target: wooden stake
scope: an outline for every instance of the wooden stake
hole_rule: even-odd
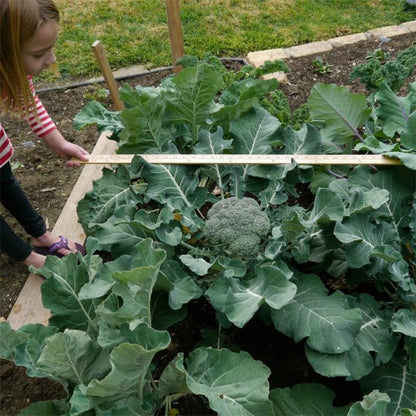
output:
[[[113,102],[114,110],[123,110],[124,106],[123,102],[119,99],[119,93],[117,85],[109,64],[101,42],[98,40],[93,43],[92,47],[94,51],[97,60],[108,88]]]
[[[184,55],[184,51],[183,36],[182,32],[180,15],[179,0],[165,0],[165,3],[167,11],[167,16],[169,31],[171,48],[172,58],[173,72],[177,73],[183,68],[180,66],[176,65],[176,61]]]

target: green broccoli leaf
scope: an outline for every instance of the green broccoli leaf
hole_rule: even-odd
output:
[[[296,293],[296,286],[288,280],[291,275],[290,271],[269,265],[260,267],[255,278],[241,281],[233,278],[222,277],[216,280],[206,293],[216,310],[225,313],[228,319],[238,327],[242,327],[252,318],[259,308],[264,302],[274,309],[279,309],[292,300]]]
[[[121,256],[135,253],[135,246],[146,238],[150,238],[154,235],[149,230],[137,221],[131,220],[130,219],[122,221],[115,214],[103,224],[98,226],[95,234],[100,243],[100,249],[111,252],[114,258]]]
[[[313,208],[311,211],[310,216],[307,223],[312,225],[320,221],[325,220],[329,220],[337,222],[341,221],[343,217],[344,213],[344,206],[343,202],[339,196],[334,192],[329,189],[320,188],[317,192]]]
[[[189,255],[182,255],[179,257],[182,263],[184,264],[192,271],[196,274],[200,276],[205,276],[208,272],[212,265],[202,258],[194,258],[193,256]]]
[[[334,230],[334,234],[342,243],[347,244],[346,252],[347,256],[347,261],[351,268],[359,268],[370,263],[370,258],[374,256],[391,263],[400,260],[401,256],[398,247],[399,237],[395,228],[386,222],[375,224],[371,223],[370,213],[367,215],[354,215],[345,219],[342,223],[336,223]]]
[[[148,184],[146,191],[146,196],[159,202],[164,203],[172,209],[181,209],[185,207],[192,207],[199,208],[206,200],[207,190],[199,185],[199,179],[195,176],[191,176],[191,168],[181,165],[153,165],[143,161],[144,166],[142,172],[142,177]]]
[[[360,137],[358,129],[366,123],[371,113],[371,109],[368,108],[366,98],[363,94],[353,94],[345,87],[333,85],[316,84],[312,89],[308,99],[308,103],[312,120],[324,123],[321,132],[322,136],[338,144],[344,144],[349,142],[353,136]]]
[[[103,171],[103,176],[98,180],[94,181],[92,190],[86,194],[83,200],[78,203],[77,210],[78,216],[83,227],[89,235],[96,229],[97,225],[105,222],[109,217],[113,215],[114,211],[123,206],[135,206],[141,199],[137,188],[131,187],[131,180],[129,171],[125,167],[121,166],[115,173],[105,168]]]
[[[96,101],[90,101],[85,106],[75,117],[73,122],[74,128],[79,130],[92,125],[96,125],[99,133],[107,131],[118,134],[124,127],[121,121],[120,112],[111,111],[106,109],[103,105]]]
[[[79,258],[82,256],[72,253],[60,259],[52,256],[47,257],[44,266],[36,271],[47,278],[41,287],[43,305],[51,311],[52,315],[49,321],[50,324],[61,329],[70,328],[86,330],[95,318],[94,303],[88,299],[81,299],[79,295],[81,289],[83,285],[89,282],[89,269],[85,259]]]
[[[398,152],[388,152],[384,154],[385,156],[395,158],[401,160],[404,166],[414,171],[416,170],[416,154],[412,153]]]
[[[310,363],[316,372],[327,377],[346,377],[357,380],[369,374],[379,362],[384,363],[388,362],[392,357],[398,344],[399,338],[392,333],[390,329],[391,312],[384,311],[379,303],[369,295],[364,294],[356,301],[350,298],[353,305],[361,309],[363,318],[363,323],[351,349],[341,354],[330,354],[317,352],[306,346],[306,355]]]
[[[363,401],[359,402],[353,404],[350,409],[347,416],[388,416],[387,410],[387,406],[390,401],[388,394],[379,392],[379,390],[374,390],[369,394],[364,396]]]
[[[281,123],[267,111],[260,107],[256,107],[250,112],[244,114],[241,118],[232,120],[230,127],[230,132],[233,137],[233,143],[234,153],[251,155],[258,154],[267,154],[272,152],[272,147],[280,142],[276,135],[277,130]],[[250,165],[243,165],[243,178],[245,179],[250,172]]]
[[[93,338],[83,331],[66,329],[64,332],[57,333],[47,338],[37,361],[38,368],[42,371],[51,375],[57,380],[69,381],[75,384],[85,384],[97,377],[101,377],[110,369],[110,364],[108,360],[108,356]]]
[[[25,342],[29,337],[28,333],[23,332],[19,332],[11,328],[9,321],[0,322],[0,358],[10,360],[14,359],[15,352],[15,348],[20,344]]]
[[[194,148],[194,152],[197,154],[222,154],[232,148],[232,140],[224,140],[223,135],[223,131],[221,127],[219,127],[214,134],[209,131],[204,129],[200,131],[198,143]],[[230,171],[230,166],[223,166],[216,164],[212,165],[207,165],[201,166],[201,172],[208,177],[215,181],[220,191],[224,194],[225,188],[224,180]]]
[[[375,389],[385,393],[390,397],[390,401],[387,407],[387,415],[392,416],[401,416],[401,409],[407,408],[414,409],[415,401],[416,374],[409,370],[407,358],[404,354],[398,353],[386,364],[376,367],[372,373],[360,380],[360,385],[364,392],[370,392]]]
[[[380,208],[378,212],[383,214],[388,217],[393,216],[396,227],[400,230],[407,226],[411,217],[410,214],[411,206],[407,203],[411,198],[414,192],[416,185],[416,180],[415,175],[410,174],[408,169],[400,166],[390,167],[379,167],[377,172],[372,174],[370,169],[365,166],[358,166],[352,171],[349,179],[353,189],[358,188],[362,188],[371,192],[375,188],[384,189],[389,192],[389,199],[385,206]]]
[[[400,145],[410,150],[416,151],[416,138],[414,133],[416,130],[416,111],[413,111],[409,116],[408,120],[407,131],[404,132],[401,137]],[[416,83],[413,84],[413,89],[416,90]]]
[[[177,124],[186,124],[190,131],[192,144],[196,144],[198,139],[198,134],[201,126],[206,126],[211,112],[215,109],[214,99],[217,93],[221,89],[222,83],[222,76],[217,72],[204,65],[185,68],[172,79],[175,89],[174,93],[167,95],[166,98],[167,111],[165,120],[166,124],[174,123]]]
[[[385,189],[374,188],[368,191],[361,188],[357,188],[352,191],[351,198],[348,209],[349,216],[355,213],[363,214],[379,208],[388,203],[390,195],[388,191]]]
[[[341,408],[333,407],[332,403],[335,397],[335,393],[328,388],[320,384],[314,383],[303,384],[299,384],[291,388],[278,388],[271,391],[270,397],[273,403],[273,407],[275,416],[296,416],[300,415],[327,416],[346,416],[347,407]]]
[[[170,337],[168,331],[158,331],[144,324],[139,324],[134,330],[130,330],[126,325],[123,329],[128,336],[129,333],[132,341],[123,343],[113,349],[110,356],[111,364],[111,370],[106,377],[100,380],[93,380],[87,385],[86,392],[93,402],[100,403],[113,403],[119,399],[125,398],[128,394],[135,394],[142,400],[145,393],[144,379],[153,358],[156,353],[166,348],[170,342]]]
[[[326,289],[317,275],[305,275],[297,274],[293,281],[297,287],[297,292],[295,298],[280,309],[271,311],[271,316],[276,329],[293,338],[297,342],[307,337],[307,345],[314,350],[324,353],[340,354],[348,350],[353,346],[355,338],[358,334],[363,321],[360,309],[350,307],[345,295],[334,293],[328,297]]]
[[[270,373],[269,369],[258,361],[253,360],[251,356],[245,352],[236,353],[225,349],[200,348],[191,352],[185,361],[186,375],[186,382],[189,388],[194,394],[203,395],[208,399],[211,409],[222,415],[243,415],[248,416],[269,415],[273,414],[272,406],[269,398],[269,385],[267,379]]]
[[[416,316],[411,310],[405,309],[400,309],[393,315],[392,324],[392,330],[395,332],[399,332],[414,338],[416,338]]]
[[[278,135],[283,145],[281,153],[288,154],[321,154],[321,134],[317,128],[310,124],[305,124],[300,130],[294,130],[291,126],[284,129],[279,129]]]
[[[49,374],[39,370],[37,365],[37,361],[41,353],[45,340],[49,337],[58,332],[58,328],[51,326],[45,326],[42,324],[29,324],[23,326],[20,330],[22,335],[25,333],[29,334],[29,338],[15,348],[15,364],[18,366],[24,366],[28,375],[31,377],[48,377]]]
[[[278,86],[278,81],[275,79],[266,80],[252,79],[247,79],[242,81],[236,81],[226,87],[219,100],[219,109],[212,114],[212,116],[216,125],[221,124],[227,132],[230,121],[235,120],[254,107],[258,104],[260,99],[264,97],[268,92],[275,90]]]
[[[151,311],[151,298],[154,287],[158,278],[160,268],[166,257],[166,253],[163,249],[153,248],[153,240],[147,239],[139,243],[135,248],[137,252],[137,256],[141,258],[141,264],[133,269],[124,271],[116,271],[111,275],[117,283],[111,287],[111,294],[103,302],[99,304],[96,310],[98,315],[107,321],[110,325],[120,325],[124,322],[136,320],[151,325],[152,320]],[[122,304],[118,305],[121,298]]]
[[[22,416],[42,415],[47,416],[62,416],[69,413],[70,409],[68,402],[64,399],[60,400],[46,401],[36,402],[31,404],[19,413]]]
[[[156,285],[159,287],[161,276],[165,276],[169,283],[169,284],[163,288],[169,292],[169,305],[173,310],[177,310],[187,303],[191,300],[200,297],[202,293],[202,290],[192,277],[185,273],[178,262],[172,260],[168,260],[163,264],[162,272]]]
[[[281,123],[277,119],[273,117],[265,110],[260,107],[255,107],[253,111],[245,115],[240,119],[233,120],[231,124],[230,131],[234,138],[233,143],[235,153],[242,154],[264,154],[271,153],[272,146],[275,144],[276,140],[275,134]]]
[[[166,125],[164,122],[166,105],[163,97],[156,95],[139,105],[125,110],[121,113],[121,117],[124,127],[123,131],[118,135],[119,139],[119,144],[118,153],[137,154],[153,152],[154,153],[161,153],[164,149],[166,144],[170,142],[175,133],[176,127],[172,124]]]
[[[410,114],[416,110],[416,90],[411,91],[406,97],[400,97],[396,95],[386,83],[380,85],[375,97],[377,101],[376,113],[380,122],[383,124],[383,132],[389,137],[394,137],[395,134],[402,134],[403,132],[407,132],[408,121]]]

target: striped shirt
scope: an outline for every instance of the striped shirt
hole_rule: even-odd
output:
[[[28,115],[25,117],[33,132],[40,138],[45,136],[57,128],[56,126],[48,114],[39,98],[37,97],[31,75],[28,78],[30,89],[34,97],[36,106],[35,110],[31,109]],[[10,159],[13,153],[13,147],[11,142],[0,122],[0,167],[4,166]]]

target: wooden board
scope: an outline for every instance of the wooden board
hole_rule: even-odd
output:
[[[82,171],[52,231],[58,235],[66,235],[70,240],[78,242],[84,242],[85,235],[81,226],[78,221],[76,209],[78,203],[83,197],[85,193],[91,189],[93,181],[101,177],[103,166],[91,164],[83,167]],[[50,315],[50,311],[44,308],[41,299],[41,285],[44,281],[44,278],[31,273],[17,299],[8,318],[9,323],[13,329],[17,329],[26,324],[33,323],[39,323],[47,325]],[[101,134],[91,155],[97,154],[110,154],[115,152],[116,142],[112,141],[107,138],[108,133]]]

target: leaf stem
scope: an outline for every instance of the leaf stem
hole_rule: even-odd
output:
[[[384,290],[389,297],[393,300],[397,300],[397,295],[393,293],[388,289],[386,285],[384,286]],[[394,289],[395,291],[396,289],[396,288],[392,282],[390,281],[387,283],[391,284],[391,285]]]
[[[333,176],[339,179],[346,179],[347,177],[336,173],[330,169],[327,169],[327,172],[331,174]]]
[[[181,240],[180,245],[190,250],[194,250],[195,248],[195,247],[183,241],[182,242]]]

